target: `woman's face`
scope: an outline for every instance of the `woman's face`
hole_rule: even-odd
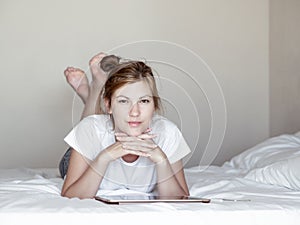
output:
[[[137,136],[145,132],[147,128],[149,128],[152,117],[155,110],[152,92],[147,82],[143,81],[139,81],[134,83],[125,85],[117,90],[113,95],[111,101],[111,107],[108,113],[112,113],[114,120],[115,131],[125,133],[131,136]]]

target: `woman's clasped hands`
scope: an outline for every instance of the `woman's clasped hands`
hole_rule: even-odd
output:
[[[149,129],[140,135],[136,136],[130,136],[124,133],[120,132],[115,132],[116,143],[115,143],[106,149],[106,153],[109,153],[111,160],[115,160],[118,158],[129,159],[128,161],[135,161],[130,159],[137,159],[138,156],[147,157],[156,164],[165,159],[166,159],[166,155],[164,153],[160,148],[153,140],[156,136],[155,134],[151,134]]]

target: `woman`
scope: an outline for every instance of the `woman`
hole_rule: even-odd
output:
[[[99,190],[111,190],[126,189],[148,193],[155,191],[161,196],[175,196],[190,195],[184,176],[182,160],[190,151],[181,133],[174,124],[156,113],[160,108],[160,99],[158,95],[154,77],[151,68],[141,61],[129,61],[121,63],[119,57],[102,55],[98,57],[101,70],[107,72],[107,76],[104,86],[91,84],[88,94],[82,95],[82,100],[86,103],[82,121],[69,133],[65,139],[72,149],[67,173],[62,190],[61,196],[85,198],[93,198]],[[96,90],[102,88],[100,98],[105,108],[105,113],[100,109],[99,102],[96,98]],[[97,108],[100,114],[88,115],[91,110]],[[89,83],[80,81],[83,86]],[[92,71],[98,68],[91,67]],[[69,69],[69,74],[73,72]],[[96,79],[95,74],[92,79]]]

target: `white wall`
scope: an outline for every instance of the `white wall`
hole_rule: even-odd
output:
[[[219,164],[269,136],[268,33],[268,0],[194,0],[181,1],[166,0],[88,1],[55,0],[49,1],[30,0],[24,1],[10,0],[1,0],[0,5],[0,66],[1,76],[0,167],[55,167],[66,148],[63,138],[77,121],[82,106],[64,79],[63,71],[66,66],[72,65],[88,71],[88,61],[96,52],[114,50],[114,52],[130,56],[151,58],[154,66],[161,75],[161,91],[167,105],[166,114],[182,128],[184,136],[196,151],[190,160],[188,166],[199,164],[204,152],[205,156],[201,163],[214,163]],[[167,42],[141,42],[116,48],[120,45],[142,40],[161,40]],[[222,139],[223,129],[226,124],[226,130],[223,143]],[[217,143],[222,143],[220,150]],[[161,64],[156,61],[167,62]]]
[[[272,137],[283,133],[293,133],[300,130],[300,78],[300,32],[299,28],[300,14],[300,0],[287,0],[289,1],[272,0],[270,3],[270,133]]]

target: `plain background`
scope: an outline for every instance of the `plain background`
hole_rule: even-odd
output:
[[[88,60],[99,51],[112,52],[121,56],[143,58],[150,62],[160,78],[159,87],[164,99],[166,116],[177,124],[194,152],[186,161],[188,166],[203,164],[214,164],[221,165],[224,161],[267,138],[284,133],[292,133],[300,130],[300,116],[299,94],[300,90],[299,61],[299,26],[300,4],[298,0],[183,0],[114,0],[110,1],[94,0],[81,1],[61,0],[44,1],[36,0],[19,1],[15,0],[0,0],[0,79],[1,83],[0,152],[0,168],[27,167],[56,167],[60,159],[67,147],[63,140],[65,136],[79,120],[82,105],[66,82],[62,71],[68,66],[80,67],[88,73]]]

